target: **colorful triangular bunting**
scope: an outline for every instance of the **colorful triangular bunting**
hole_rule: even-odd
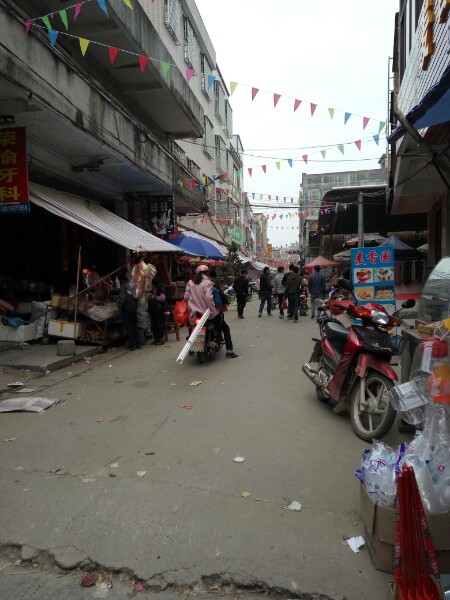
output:
[[[357,140],[354,142],[356,146],[359,149],[357,150],[361,150],[361,140]]]
[[[307,165],[308,159],[308,155],[303,155],[302,158]]]
[[[252,101],[254,100],[256,96],[259,91],[259,88],[252,87]]]
[[[111,64],[114,64],[114,62],[119,52],[119,49],[115,47],[110,47],[108,48]]]
[[[341,144],[337,146],[339,147],[338,148],[343,155],[344,155],[344,146],[345,145]]]
[[[105,16],[109,16],[108,11],[107,9],[105,0],[97,0],[97,2],[102,11],[107,15]]]
[[[278,102],[281,97],[281,95],[276,93],[275,92],[273,96],[274,102],[274,109],[277,106]]]
[[[370,120],[371,119],[367,117],[363,117],[363,129],[365,129],[368,124]]]
[[[276,161],[275,164],[278,170],[280,170],[280,163],[281,165],[280,161]]]
[[[41,17],[42,22],[43,22],[49,31],[52,30],[52,27],[48,16],[45,16]]]
[[[52,47],[54,47],[58,37],[59,31],[50,29],[52,30],[50,30],[48,31],[49,39]]]
[[[248,172],[250,177],[252,176],[252,171],[253,169],[252,168],[248,168]]]
[[[143,55],[139,55],[139,64],[141,72],[145,72],[144,71],[149,61],[149,59],[148,57]]]
[[[385,128],[386,124],[386,122],[380,122],[379,126],[379,130],[378,134],[379,133]]]
[[[133,9],[133,7],[130,0],[123,0],[124,3],[128,8]]]
[[[207,81],[207,85],[209,90],[215,81],[216,79],[216,77],[214,75],[210,74],[208,74]]]
[[[378,146],[379,143],[379,136],[380,138],[379,134],[377,134],[373,136],[373,139]]]
[[[27,36],[29,32],[31,25],[31,21],[29,20],[27,20],[25,24],[25,35]]]
[[[79,40],[79,42],[81,50],[83,56],[85,56],[87,49],[89,45],[90,41],[86,39],[80,37]]]
[[[80,13],[83,2],[80,2],[76,4],[74,8],[74,22]]]
[[[186,79],[188,83],[189,83],[195,72],[194,69],[190,68],[187,68],[186,71]]]
[[[344,118],[344,124],[346,124],[350,118],[351,117],[351,113],[346,112]]]
[[[296,112],[296,111],[300,105],[302,101],[302,100],[295,99],[294,104],[294,112]]]
[[[333,119],[335,111],[335,109],[333,108],[328,108],[328,111],[330,115],[330,118]]]
[[[171,64],[163,61],[160,64],[162,73],[164,78],[167,78],[169,72],[171,67]]]
[[[324,149],[323,148],[320,152],[323,158],[327,157],[326,156],[326,150]]]
[[[266,165],[262,165],[262,169],[265,174],[266,172],[266,167],[267,169]]]
[[[230,95],[232,96],[238,84],[237,82],[231,81],[230,84]]]
[[[68,30],[68,19],[67,12],[64,8],[63,10],[59,11],[60,18],[64,25],[66,30]]]
[[[315,111],[317,107],[317,104],[311,103],[310,102],[311,116],[314,116]]]
[[[293,159],[287,159],[288,162],[291,168],[293,167]]]

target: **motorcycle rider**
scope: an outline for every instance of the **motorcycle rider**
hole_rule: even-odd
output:
[[[226,351],[226,358],[235,358],[239,356],[233,351],[233,345],[229,326],[226,322],[224,313],[227,308],[227,299],[226,295],[222,290],[220,286],[216,281],[216,271],[212,269],[207,274],[213,285],[212,291],[216,308],[220,311],[218,315],[211,320],[211,322],[215,327],[219,335],[223,334],[223,337],[225,341]]]

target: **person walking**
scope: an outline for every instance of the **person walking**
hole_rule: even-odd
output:
[[[152,283],[152,288],[148,300],[148,310],[151,322],[151,327],[154,339],[152,345],[165,345],[164,334],[164,305],[166,300],[165,289],[159,278],[155,277]]]
[[[272,316],[271,312],[272,306],[272,299],[271,295],[272,291],[272,285],[270,277],[270,270],[268,266],[263,268],[263,272],[260,278],[260,303],[258,317],[262,317],[262,312],[264,308],[265,303],[267,302],[267,315]]]
[[[233,284],[234,289],[236,294],[238,318],[245,319],[244,315],[243,315],[247,300],[247,296],[249,289],[249,283],[248,274],[247,270],[243,269],[240,274],[235,280]]]
[[[315,318],[316,308],[316,300],[323,297],[326,290],[326,281],[324,275],[320,272],[322,268],[318,265],[314,267],[315,272],[308,278],[308,288],[310,293],[311,299],[311,318]]]
[[[299,297],[300,293],[302,284],[302,277],[299,272],[299,268],[296,266],[294,266],[293,271],[288,277],[287,282],[285,289],[285,296],[287,296],[289,303],[289,309],[291,312],[291,317],[294,323],[298,323],[298,319]]]
[[[136,349],[140,349],[138,328],[137,323],[138,298],[134,296],[128,285],[128,280],[125,278],[122,282],[118,299],[118,307],[122,315],[123,324],[125,328],[128,348],[131,352]]]
[[[284,317],[283,302],[285,298],[285,285],[283,285],[283,280],[285,276],[284,269],[283,265],[277,268],[278,272],[274,280],[274,285],[275,293],[277,294],[279,310],[280,313],[278,318],[283,319]]]
[[[293,274],[295,265],[291,263],[288,268],[288,272],[284,274],[284,276],[282,280],[282,283],[286,288],[287,282],[291,274]],[[292,315],[292,308],[289,304],[288,300],[287,319],[290,320],[293,318]]]

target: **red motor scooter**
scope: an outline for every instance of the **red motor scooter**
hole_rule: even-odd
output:
[[[388,392],[395,384],[398,378],[390,363],[392,356],[398,354],[398,347],[393,345],[388,331],[401,323],[397,318],[388,314],[382,305],[373,303],[360,306],[347,301],[330,300],[319,308],[317,320],[321,339],[312,338],[316,343],[310,362],[318,363],[317,369],[313,369],[306,361],[301,369],[315,385],[319,400],[333,404],[335,413],[350,411],[352,428],[357,436],[366,441],[382,438],[390,429],[397,415],[389,401]],[[348,328],[334,316],[345,311],[352,320],[360,320],[362,325],[353,324]],[[412,308],[415,304],[415,300],[407,300],[402,304],[402,308]]]

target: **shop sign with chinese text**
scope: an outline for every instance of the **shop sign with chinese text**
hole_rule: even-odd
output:
[[[359,304],[364,304],[369,302],[373,302],[385,305],[390,304],[395,305],[396,300],[395,293],[395,275],[394,248],[387,246],[380,246],[368,248],[355,248],[351,250],[352,281],[354,286],[354,294]]]
[[[12,214],[29,213],[28,177],[27,168],[26,135],[26,130],[23,126],[16,128],[8,128],[0,129],[0,214]]]

